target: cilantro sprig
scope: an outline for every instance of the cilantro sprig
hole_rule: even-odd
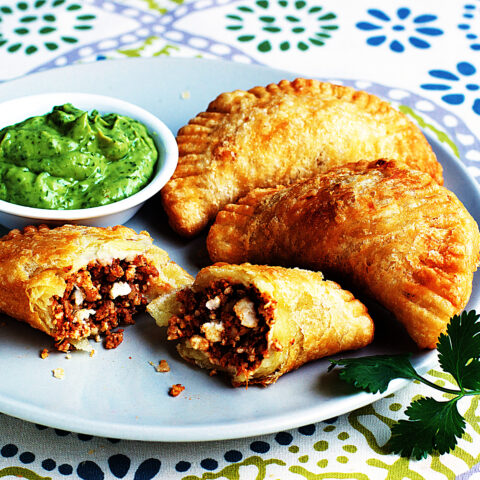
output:
[[[436,450],[441,454],[452,450],[465,430],[465,421],[457,407],[458,401],[467,396],[480,395],[480,315],[473,311],[452,317],[445,333],[440,335],[437,345],[439,364],[444,371],[452,375],[458,385],[458,389],[449,389],[431,382],[417,373],[409,359],[411,355],[381,355],[347,359],[331,360],[330,370],[338,365],[342,367],[339,371],[340,378],[360,389],[371,393],[384,392],[392,380],[399,378],[416,380],[452,396],[449,401],[438,401],[430,397],[424,397],[411,403],[405,412],[409,420],[400,420],[392,426],[389,446],[392,452],[419,460]]]

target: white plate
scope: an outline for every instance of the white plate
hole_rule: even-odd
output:
[[[340,381],[335,373],[327,373],[328,360],[320,360],[282,377],[277,383],[267,388],[254,387],[234,389],[221,377],[209,377],[207,373],[183,362],[150,317],[146,315],[138,317],[137,325],[126,329],[124,342],[116,350],[106,351],[99,344],[94,357],[75,351],[69,360],[64,354],[52,353],[45,361],[39,358],[40,350],[52,344],[47,336],[10,319],[0,329],[0,412],[57,428],[89,434],[127,439],[166,441],[191,441],[230,439],[277,431],[331,418],[370,403],[406,385],[406,381],[396,380],[382,396],[359,393]],[[146,108],[163,120],[175,132],[221,92],[295,78],[295,74],[254,66],[197,60],[173,59],[131,59],[95,63],[49,71],[0,85],[0,101],[14,96],[55,91],[70,90],[112,95]],[[203,237],[188,242],[177,237],[169,228],[157,197],[148,202],[127,225],[137,230],[148,229],[157,244],[168,251],[173,259],[193,274],[208,262]],[[480,198],[475,182],[447,148],[428,136],[445,170],[446,185],[453,189],[478,220]],[[373,314],[378,321],[377,335],[373,344],[355,355],[416,351],[415,347],[402,330],[385,312],[373,306]],[[414,354],[413,363],[423,373],[436,363],[435,351]],[[178,398],[170,398],[166,392],[173,383],[181,383],[187,388]],[[170,373],[157,373],[149,362],[157,363],[165,358],[171,367]],[[469,309],[478,305],[480,288],[477,274]],[[60,381],[52,376],[52,368],[63,367],[66,377]],[[369,90],[382,94],[387,90],[383,86],[371,85]]]

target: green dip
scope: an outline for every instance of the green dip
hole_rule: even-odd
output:
[[[29,118],[23,122],[0,129],[0,199],[17,204],[46,209],[79,209],[109,204],[133,195],[144,187],[153,176],[158,154],[153,140],[144,125],[128,117],[113,113],[102,116],[95,110],[90,114],[69,104],[55,107],[46,115]]]

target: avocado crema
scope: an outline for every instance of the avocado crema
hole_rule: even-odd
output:
[[[42,116],[36,116],[0,130],[0,199],[17,204],[40,208],[65,210],[99,206],[119,201],[136,193],[149,182],[153,175],[158,155],[154,142],[144,125],[128,117],[113,113],[101,116],[95,109],[90,114],[69,104],[54,107],[51,112]]]

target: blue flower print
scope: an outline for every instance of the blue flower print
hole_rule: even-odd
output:
[[[480,19],[480,3],[474,4],[469,3],[464,5],[464,10],[462,23],[457,24],[459,29],[466,32],[465,36],[467,40],[471,42],[470,44],[470,48],[475,51],[480,50],[480,30],[478,27]]]
[[[361,30],[371,32],[372,36],[368,37],[366,43],[371,46],[379,46],[383,44],[388,44],[390,49],[394,52],[399,53],[403,52],[408,43],[412,46],[419,49],[426,49],[432,47],[426,38],[442,35],[443,31],[441,29],[432,27],[430,24],[436,20],[438,16],[431,14],[422,14],[413,17],[410,8],[402,7],[397,9],[394,15],[390,16],[382,10],[376,9],[370,9],[366,11],[372,17],[370,21],[357,22],[356,26]]]
[[[464,103],[469,98],[473,96],[472,110],[478,115],[480,115],[480,84],[478,76],[473,77],[476,80],[472,81],[472,78],[477,72],[475,66],[468,62],[461,62],[456,65],[456,71],[452,72],[447,70],[438,69],[430,70],[429,75],[434,78],[442,81],[438,83],[430,83],[422,84],[421,88],[432,91],[448,92],[441,97],[443,101],[450,105],[459,105]]]

